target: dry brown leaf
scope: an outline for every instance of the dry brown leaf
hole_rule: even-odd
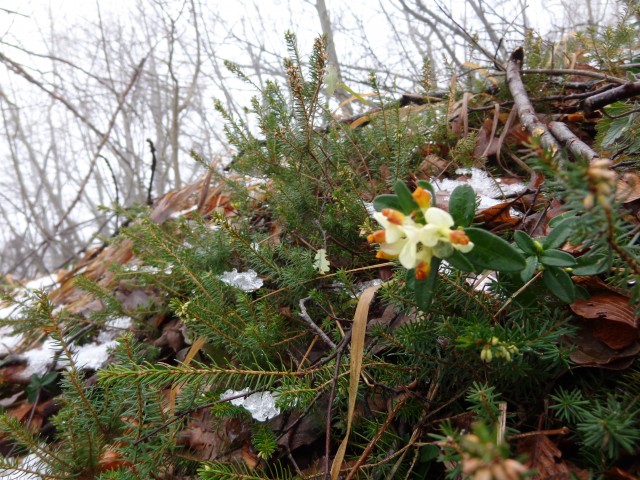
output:
[[[638,199],[640,199],[640,175],[636,173],[627,172],[617,181],[616,200],[620,201],[624,203],[629,203]]]
[[[354,414],[363,355],[367,321],[370,305],[373,298],[380,285],[376,285],[365,289],[360,298],[357,305],[352,328],[351,348],[350,355],[350,374],[347,421],[345,436],[335,455],[331,468],[331,480],[335,480],[338,478],[345,454],[347,446]]]
[[[520,219],[511,215],[510,210],[512,206],[512,202],[504,202],[479,211],[476,217],[476,221],[485,223],[488,228],[493,228],[505,225],[517,225],[520,221]]]
[[[623,322],[632,327],[637,329],[639,325],[638,320],[633,313],[633,309],[629,305],[629,300],[628,298],[610,291],[598,292],[593,294],[590,299],[584,300],[577,300],[570,306],[574,313],[588,319],[594,319],[599,318],[617,322]]]
[[[595,319],[593,327],[593,335],[611,349],[618,350],[628,347],[638,340],[638,330],[622,322],[616,322],[599,319]]]
[[[635,357],[640,351],[640,345],[637,341],[622,349],[616,350],[610,348],[593,334],[593,323],[584,323],[580,329],[576,337],[572,340],[577,348],[570,355],[571,360],[577,364],[583,366],[591,366],[616,370],[620,370],[628,367],[633,361]]]
[[[528,455],[528,460],[525,464],[527,468],[534,469],[536,473],[533,479],[538,480],[550,479],[561,480],[572,478],[570,470],[562,458],[562,453],[551,439],[544,435],[534,435],[523,438],[518,442],[518,453]]]

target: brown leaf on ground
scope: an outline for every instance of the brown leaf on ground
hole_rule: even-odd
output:
[[[577,300],[570,306],[574,313],[588,319],[605,319],[611,321],[624,323],[636,329],[639,325],[638,320],[633,313],[633,309],[629,305],[629,298],[610,291],[604,291],[592,294],[591,298],[586,300]]]
[[[476,217],[476,221],[484,223],[488,228],[492,229],[507,226],[516,226],[521,220],[520,218],[512,216],[510,212],[512,206],[512,202],[504,202],[479,211]]]
[[[520,439],[517,445],[518,454],[526,454],[528,457],[528,461],[524,463],[527,468],[535,470],[536,473],[532,480],[540,480],[547,479],[562,480],[571,478],[571,471],[568,466],[562,458],[562,453],[551,439],[544,435],[534,435]]]
[[[610,348],[602,341],[593,334],[594,327],[593,322],[588,323],[582,322],[583,324],[575,338],[571,340],[577,348],[569,355],[572,361],[581,366],[590,366],[604,368],[614,370],[621,370],[626,368],[632,364],[637,354],[640,353],[640,344],[636,341],[624,348],[617,350]]]
[[[640,199],[640,175],[636,173],[627,172],[618,179],[616,191],[616,200],[620,201],[626,204],[634,201]]]
[[[640,480],[640,477],[624,471],[618,467],[614,467],[605,472],[605,478],[608,480]]]

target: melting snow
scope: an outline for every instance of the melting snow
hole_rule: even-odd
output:
[[[493,179],[486,171],[476,168],[470,169],[457,169],[456,173],[462,175],[472,175],[468,180],[454,180],[448,179],[440,180],[432,179],[431,182],[437,190],[444,191],[450,193],[458,186],[467,184],[473,188],[480,201],[479,209],[485,209],[503,202],[499,198],[505,195],[516,194],[526,189],[526,186],[520,183],[511,185],[502,184]]]
[[[8,326],[0,327],[0,356],[3,356],[12,353],[15,349],[21,342],[23,340],[23,336],[20,334],[16,335],[12,335],[12,329]],[[0,318],[2,318],[1,314]]]
[[[222,282],[247,292],[251,292],[257,290],[262,287],[263,281],[254,270],[249,270],[246,272],[239,272],[234,267],[233,271],[225,272],[220,276],[218,277]]]
[[[36,480],[44,478],[48,478],[48,468],[36,455],[31,454],[21,459],[17,466],[23,470],[9,469],[0,469],[0,478],[7,480]],[[27,470],[28,472],[22,471]]]
[[[276,397],[270,392],[259,392],[243,397],[233,399],[229,402],[235,406],[240,406],[248,410],[255,420],[263,422],[280,414],[280,410],[275,406]],[[220,400],[224,400],[235,396],[250,392],[249,387],[240,391],[228,390],[220,396]]]
[[[29,379],[32,375],[41,376],[45,375],[48,371],[53,361],[55,353],[58,349],[58,343],[48,338],[39,348],[34,348],[23,353],[21,356],[27,363],[27,367],[20,375],[22,378]]]
[[[89,369],[96,370],[102,367],[107,360],[111,349],[115,348],[117,343],[115,339],[122,335],[131,325],[131,317],[116,317],[111,319],[106,323],[105,328],[98,333],[96,341],[79,346],[75,345],[69,346],[75,363],[78,369]],[[37,348],[33,348],[21,354],[22,359],[28,363],[26,369],[20,374],[21,378],[28,379],[33,375],[44,376],[52,367],[52,363],[59,346],[55,341],[48,339]],[[68,366],[68,362],[61,358],[56,367]],[[4,342],[8,338],[13,338],[7,337],[0,340]]]
[[[51,275],[47,275],[34,280],[28,282],[25,286],[27,289],[36,290],[45,289],[49,289],[53,288],[57,286],[57,282],[55,278]]]

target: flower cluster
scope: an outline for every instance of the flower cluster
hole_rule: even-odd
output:
[[[377,254],[377,258],[392,259],[398,258],[403,267],[410,269],[414,269],[417,280],[424,280],[429,274],[432,257],[445,258],[451,255],[455,249],[463,253],[469,252],[474,245],[463,230],[451,230],[455,222],[449,213],[436,207],[431,207],[431,194],[419,186],[412,194],[415,201],[420,208],[408,215],[390,208],[385,208],[373,215],[378,222],[384,229],[376,231],[368,236],[368,242],[380,244],[380,250]],[[425,224],[415,220],[424,218]]]
[[[612,164],[611,160],[599,158],[591,162],[587,171],[587,177],[589,184],[590,193],[585,198],[583,202],[586,209],[591,210],[594,206],[596,202],[606,208],[611,207],[607,197],[611,194],[616,182],[616,174],[611,168]]]
[[[507,361],[512,361],[512,355],[518,354],[519,350],[515,345],[502,342],[498,338],[494,336],[490,340],[482,349],[480,355],[481,360],[487,363],[491,362],[493,358],[503,358]]]

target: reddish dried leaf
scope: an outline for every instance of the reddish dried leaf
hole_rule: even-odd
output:
[[[511,215],[509,210],[513,207],[511,202],[504,202],[480,211],[476,217],[476,221],[485,223],[489,228],[506,225],[515,225],[519,223],[520,219]]]
[[[632,474],[624,471],[618,467],[614,467],[605,472],[605,477],[609,480],[640,480],[638,476]]]
[[[593,294],[591,298],[587,300],[577,300],[571,305],[571,309],[577,314],[585,318],[592,319],[600,318],[612,321],[625,323],[636,329],[638,328],[638,320],[633,313],[633,309],[629,305],[629,299],[613,292],[599,292]]]
[[[615,350],[619,350],[629,346],[637,341],[638,337],[638,333],[637,329],[624,323],[600,319],[596,319],[593,328],[593,335],[609,347]]]
[[[525,464],[527,468],[534,469],[536,473],[533,479],[538,480],[549,479],[562,480],[571,478],[571,472],[569,468],[562,458],[562,453],[552,441],[546,435],[533,435],[535,436],[525,437],[518,442],[518,454],[528,454],[528,460]]]
[[[242,458],[247,466],[251,470],[255,469],[260,461],[258,457],[252,450],[249,444],[245,443],[242,447]]]
[[[492,137],[491,134],[493,127],[493,121],[487,117],[478,131],[475,147],[474,145],[473,157],[478,158],[494,156],[498,153],[498,143],[497,138]]]
[[[604,343],[594,336],[594,327],[593,323],[583,325],[573,342],[577,348],[570,355],[571,360],[577,364],[583,366],[593,366],[603,368],[618,370],[626,368],[632,363],[635,357],[640,351],[640,345],[637,341],[624,348],[618,350],[614,350],[610,348]]]
[[[636,173],[627,172],[617,181],[616,199],[624,203],[630,203],[640,198],[640,176]]]

